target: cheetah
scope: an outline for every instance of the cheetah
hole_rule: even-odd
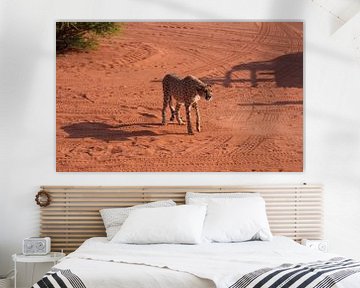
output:
[[[166,109],[168,104],[171,112],[170,121],[174,120],[175,116],[179,125],[184,124],[179,110],[184,103],[186,112],[187,131],[189,135],[193,135],[190,112],[191,111],[191,107],[195,109],[196,113],[196,128],[199,133],[201,131],[200,122],[200,116],[198,102],[202,96],[208,102],[212,97],[212,93],[211,86],[204,83],[194,76],[189,75],[182,79],[175,75],[168,74],[162,79],[164,99],[163,97],[162,120],[162,124],[166,126]],[[176,99],[176,105],[175,110],[172,104],[172,99]]]

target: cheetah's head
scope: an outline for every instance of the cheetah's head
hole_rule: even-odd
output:
[[[205,86],[198,90],[198,93],[200,96],[205,98],[205,100],[209,101],[213,97],[212,92],[212,90],[211,85],[206,84]]]

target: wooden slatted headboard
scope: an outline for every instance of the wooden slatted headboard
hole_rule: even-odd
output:
[[[66,252],[74,251],[85,239],[97,236],[105,236],[105,229],[98,209],[114,207],[126,207],[148,202],[168,199],[172,199],[179,204],[184,204],[185,192],[206,192],[210,193],[227,192],[260,192],[266,202],[268,217],[273,235],[282,235],[290,237],[296,241],[306,238],[311,239],[321,239],[323,218],[322,203],[322,187],[318,185],[305,185],[254,186],[226,186],[222,187],[206,186],[163,186],[157,187],[151,186],[147,187],[101,186],[42,186],[41,188],[51,194],[51,204],[47,207],[41,209],[41,236],[48,236],[52,238],[52,251],[58,251],[62,249]]]

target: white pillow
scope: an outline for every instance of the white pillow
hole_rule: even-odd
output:
[[[204,224],[203,232],[203,236],[206,241],[217,242],[239,242],[258,239],[261,240],[271,240],[272,236],[269,226],[266,213],[265,202],[262,197],[246,197],[248,198],[226,199],[212,199],[208,201],[207,212]]]
[[[146,209],[141,209],[133,210],[122,226],[120,230],[110,242],[117,243],[142,244],[147,244],[166,243],[170,244],[174,243],[181,244],[196,244],[201,242],[202,230],[206,212],[206,205],[179,205],[181,206]]]
[[[247,192],[235,193],[203,193],[191,192],[187,192],[185,198],[185,203],[188,204],[206,204],[212,199],[224,198],[227,199],[239,198],[254,197],[258,197],[261,195],[258,193]]]
[[[119,230],[131,211],[137,209],[142,208],[165,207],[176,206],[175,202],[171,200],[165,200],[163,201],[159,201],[142,204],[126,208],[116,208],[102,209],[99,211],[102,217],[104,225],[106,229],[107,237],[108,240],[111,240]]]

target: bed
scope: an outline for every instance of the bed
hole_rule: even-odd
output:
[[[360,288],[360,262],[311,249],[299,244],[298,240],[306,238],[315,239],[321,238],[322,207],[321,187],[316,185],[292,185],[294,186],[198,187],[178,187],[174,188],[144,187],[131,192],[128,187],[43,187],[52,197],[52,204],[41,211],[42,232],[50,230],[56,237],[58,229],[63,232],[59,238],[55,237],[53,250],[61,246],[67,251],[74,250],[32,287],[119,287],[123,288],[132,287],[154,288],[171,287],[210,287],[224,288],[247,287],[305,287],[310,288],[341,287]],[[212,193],[221,192],[260,192],[267,204],[267,212],[271,229],[274,235],[271,241],[261,241],[255,240],[236,243],[201,243],[196,245],[174,244],[156,244],[148,245],[112,243],[106,237],[90,237],[79,246],[77,240],[82,231],[101,230],[91,221],[97,221],[96,217],[85,214],[94,210],[105,207],[129,206],[129,199],[143,203],[155,200],[172,199],[179,203],[184,203],[185,191],[208,192]],[[55,218],[52,222],[48,219],[55,216],[63,212],[62,216],[69,220]],[[85,217],[87,222],[79,228],[79,217]],[[77,217],[74,221],[74,213],[85,213]],[[101,196],[102,202],[92,200]],[[119,202],[106,205],[115,199]],[[84,232],[85,237],[92,232]]]
[[[171,244],[143,245],[112,244],[103,237],[92,238],[88,240],[75,251],[54,267],[54,271],[71,271],[72,275],[66,275],[70,280],[79,276],[79,280],[69,283],[61,277],[68,287],[96,287],[147,288],[153,287],[166,288],[170,287],[177,288],[193,287],[200,288],[206,288],[217,287],[222,288],[237,287],[258,287],[253,285],[247,286],[243,283],[244,276],[263,269],[278,267],[285,264],[293,264],[306,263],[307,267],[315,264],[319,267],[328,263],[330,268],[335,263],[347,263],[351,270],[338,269],[340,273],[336,279],[330,278],[320,278],[315,286],[300,286],[308,277],[302,277],[296,287],[346,287],[353,288],[360,287],[360,264],[356,262],[344,262],[348,259],[338,258],[334,255],[313,250],[301,245],[286,237],[278,236],[269,242],[253,241],[238,243],[209,243],[197,245],[175,245]],[[275,274],[273,279],[269,279],[269,285],[260,287],[290,287],[288,286],[271,286],[279,276]],[[305,268],[297,266],[288,277]],[[49,287],[40,281],[35,287]],[[55,286],[58,281],[50,280]],[[289,269],[289,266],[285,265],[285,269]],[[325,263],[320,261],[331,260]],[[283,271],[278,275],[284,275]]]

